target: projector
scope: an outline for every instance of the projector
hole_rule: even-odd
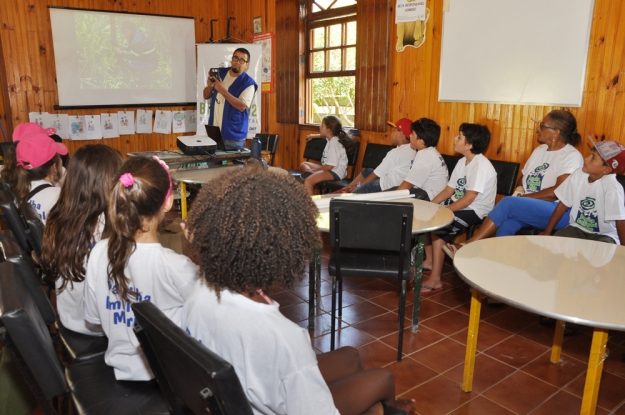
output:
[[[217,145],[214,140],[206,136],[182,136],[177,138],[177,145],[180,150],[186,155],[211,155],[215,153]]]

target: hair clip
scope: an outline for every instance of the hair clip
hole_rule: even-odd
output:
[[[135,181],[134,176],[130,173],[125,173],[120,176],[119,180],[123,185],[126,189],[127,188],[133,185]]]

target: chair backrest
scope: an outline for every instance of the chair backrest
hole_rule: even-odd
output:
[[[394,251],[399,252],[403,249],[409,252],[410,248],[413,214],[414,207],[412,203],[394,203],[373,201],[331,199],[330,204],[330,238],[331,246],[336,246],[337,239],[341,249],[351,249],[385,251]],[[407,266],[409,267],[410,255],[406,255]]]
[[[32,251],[32,247],[30,246],[27,228],[27,225],[17,206],[17,202],[12,192],[5,190],[0,190],[0,206],[1,210],[0,214],[8,227],[13,233],[18,243],[24,252],[29,253]]]
[[[624,189],[625,192],[625,175],[619,174],[617,174],[616,177],[617,180],[621,185]]]
[[[364,168],[372,168],[374,169],[380,165],[380,164],[386,156],[388,152],[392,150],[395,147],[391,145],[376,144],[374,143],[367,143],[363,157],[362,166]]]
[[[39,215],[33,205],[28,202],[22,202],[18,208],[20,213],[26,222],[28,228],[27,233],[29,244],[34,251],[38,259],[41,255],[42,249],[42,242],[44,230],[44,225],[39,216]]]
[[[306,146],[304,152],[304,158],[307,160],[312,160],[321,161],[323,154],[327,141],[325,138],[315,138],[307,141]]]
[[[495,160],[490,160],[497,173],[497,193],[505,196],[509,196],[513,193],[517,180],[520,164],[515,162],[510,162]]]
[[[440,156],[442,156],[448,169],[448,174],[450,177],[457,163],[462,157],[461,156],[453,155],[449,155],[443,154]]]
[[[28,290],[44,321],[48,325],[53,325],[56,321],[56,315],[47,295],[43,289],[40,277],[34,266],[33,260],[26,255],[15,241],[10,238],[0,237],[0,260],[12,263],[14,266],[14,273],[21,279]]]
[[[351,171],[348,177],[345,177],[350,181],[354,179],[355,173],[355,166],[357,162],[360,144],[359,142],[354,142],[353,147],[353,152],[352,154],[348,156],[348,166],[351,167]]]
[[[142,331],[146,334],[137,336],[149,361],[151,356],[155,357],[159,368],[152,368],[157,377],[161,372],[166,378],[160,384],[164,383],[169,386],[180,402],[195,414],[206,414],[208,409],[212,415],[227,415],[234,414],[249,415],[253,413],[236,373],[230,364],[188,335],[167,317],[152,303],[146,301],[139,303],[134,303],[132,307],[139,326],[135,331]]]
[[[261,143],[262,150],[267,151],[271,154],[271,158],[270,165],[274,165],[275,154],[277,149],[278,138],[278,134],[269,134],[257,133],[255,137],[259,139]]]
[[[2,336],[4,344],[20,355],[34,380],[47,400],[65,393],[67,389],[64,372],[55,350],[47,327],[22,279],[16,276],[15,267],[11,262],[0,263],[0,323],[6,331]],[[18,364],[24,376],[29,378],[29,373],[25,373]]]

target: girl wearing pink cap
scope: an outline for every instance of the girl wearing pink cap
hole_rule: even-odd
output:
[[[9,185],[18,202],[29,201],[36,209],[43,223],[45,224],[48,213],[58,199],[61,189],[55,186],[61,179],[63,170],[60,156],[68,154],[67,148],[64,144],[56,142],[48,136],[49,132],[39,127],[39,130],[28,122],[24,127],[18,125],[13,136],[13,141],[17,143],[15,149],[15,164],[9,156],[2,173],[2,177]]]

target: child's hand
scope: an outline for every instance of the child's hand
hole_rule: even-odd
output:
[[[523,186],[517,186],[514,191],[512,195],[513,196],[520,196],[525,194],[525,192]]]
[[[310,134],[305,138],[307,142],[313,139],[318,138],[318,135],[316,134]]]
[[[180,224],[180,226],[186,239],[190,242],[192,242],[193,238],[193,235],[191,235],[190,236],[189,231],[186,226],[186,222],[184,221],[183,220]]]
[[[537,235],[544,236],[551,236],[551,233],[549,232],[544,231],[540,233]]]

